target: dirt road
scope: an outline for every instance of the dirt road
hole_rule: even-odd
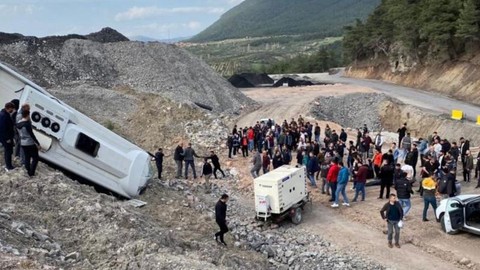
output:
[[[412,199],[412,209],[402,231],[401,241],[402,249],[391,249],[387,247],[387,241],[383,231],[386,227],[385,223],[380,217],[379,210],[386,201],[378,199],[379,186],[367,187],[367,198],[365,202],[353,203],[351,207],[347,208],[332,209],[326,195],[320,194],[317,189],[313,191],[314,206],[312,212],[306,212],[304,222],[298,226],[311,232],[322,236],[341,249],[347,249],[357,252],[360,256],[377,261],[393,269],[480,269],[480,257],[477,252],[480,248],[480,237],[466,233],[450,236],[441,231],[440,224],[436,222],[432,209],[428,214],[429,222],[422,222],[423,199],[419,195],[415,194]],[[342,94],[356,92],[370,92],[374,90],[362,86],[344,85],[332,85],[298,88],[256,89],[244,90],[245,94],[263,105],[259,109],[243,116],[236,122],[240,126],[250,126],[260,119],[271,117],[275,119],[290,119],[301,114],[308,117],[309,105],[315,97],[334,94]],[[463,193],[475,193],[474,183],[466,185],[462,188]],[[248,168],[243,166],[239,169],[242,176],[248,177]],[[348,198],[353,199],[353,191],[348,190]],[[247,179],[244,186],[250,186],[251,179]],[[338,124],[328,123],[335,128],[339,128]],[[319,122],[323,126],[327,122]]]

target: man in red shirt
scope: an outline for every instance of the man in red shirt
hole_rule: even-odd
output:
[[[362,201],[366,200],[365,199],[365,186],[368,174],[368,165],[366,164],[362,164],[364,165],[361,165],[357,172],[356,177],[357,183],[356,181],[355,190],[355,196],[352,202],[356,202],[357,200],[357,198],[360,192],[362,192]]]
[[[337,187],[337,180],[340,169],[336,160],[332,160],[330,168],[327,174],[327,182],[328,182],[331,189],[331,199],[328,201],[332,202],[335,201],[335,195]]]
[[[250,127],[247,132],[248,146],[248,151],[252,151],[254,147],[254,139],[255,135],[254,130],[252,127]]]

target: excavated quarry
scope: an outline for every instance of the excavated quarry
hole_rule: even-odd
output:
[[[355,93],[317,98],[312,105],[311,114],[319,119],[336,122],[342,126],[348,128],[362,128],[364,123],[373,131],[378,131],[382,130],[387,131],[394,132],[406,122],[411,135],[417,138],[421,137],[425,137],[436,131],[450,141],[457,141],[461,137],[469,138],[473,143],[480,141],[480,135],[478,132],[478,126],[473,123],[449,119],[449,115],[440,115],[437,113],[406,104],[394,98],[389,97],[383,93]]]

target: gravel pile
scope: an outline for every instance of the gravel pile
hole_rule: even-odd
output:
[[[365,123],[370,131],[377,131],[382,129],[381,119],[379,111],[380,105],[385,102],[391,99],[384,94],[374,93],[355,93],[351,94],[337,96],[321,97],[315,100],[312,107],[311,112],[315,117],[323,120],[335,122],[346,128],[362,128]]]
[[[104,31],[103,34],[93,34],[86,36],[53,37],[48,39],[26,38],[0,46],[0,59],[20,71],[36,83],[48,88],[63,88],[86,84],[110,89],[127,86],[137,91],[160,94],[165,97],[180,102],[196,102],[210,106],[217,112],[238,112],[242,107],[255,104],[205,63],[177,46],[160,43],[146,43],[126,41],[116,42],[102,42],[109,39],[110,31]],[[10,35],[9,40],[14,40],[15,36]]]

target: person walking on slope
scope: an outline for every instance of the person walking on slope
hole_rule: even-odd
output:
[[[393,241],[393,231],[395,231],[395,247],[400,248],[399,240],[400,236],[400,230],[399,223],[403,218],[403,210],[400,204],[396,199],[396,194],[390,194],[389,201],[383,207],[380,211],[381,216],[383,220],[387,222],[387,231],[388,246],[393,249],[392,239]]]
[[[216,180],[217,178],[218,180],[216,172],[219,171],[222,173],[223,178],[225,177],[225,173],[224,172],[221,168],[221,167],[218,156],[216,155],[214,151],[211,151],[210,153],[210,157],[207,158],[210,159],[211,159],[213,167],[213,174]]]
[[[346,194],[346,187],[348,183],[349,177],[349,170],[348,168],[344,166],[343,162],[339,162],[340,171],[339,172],[337,180],[337,187],[335,195],[335,202],[330,206],[335,208],[339,206],[339,198],[340,194],[342,195],[343,199],[343,205],[346,206],[350,206],[348,198]]]
[[[188,168],[189,166],[192,168],[194,180],[195,179],[197,178],[195,166],[194,161],[194,157],[200,158],[195,152],[195,151],[192,147],[191,143],[189,143],[187,148],[185,149],[184,150],[182,154],[184,158],[185,162],[185,179],[188,179]]]
[[[25,156],[25,167],[29,176],[31,177],[35,175],[36,168],[38,163],[39,157],[38,151],[41,149],[40,144],[33,132],[32,125],[30,119],[30,111],[22,111],[22,118],[20,122],[18,122],[16,126],[19,132],[21,145]]]
[[[251,174],[254,179],[258,177],[261,169],[262,167],[262,158],[260,154],[256,148],[253,149],[253,154],[252,163],[253,165],[251,171],[250,169]]]
[[[0,142],[4,149],[4,159],[6,167],[5,170],[8,172],[14,169],[12,163],[12,159],[14,143],[14,123],[12,119],[11,114],[14,112],[15,106],[13,103],[10,102],[5,104],[5,108],[0,111]]]
[[[216,242],[225,246],[227,246],[227,245],[224,240],[224,234],[228,232],[228,228],[226,219],[227,207],[227,203],[229,199],[229,197],[227,194],[223,194],[219,200],[216,204],[215,208],[215,212],[216,222],[220,229],[220,231],[215,234],[215,238]]]
[[[155,154],[154,158],[156,165],[158,173],[158,179],[162,179],[163,164],[163,160],[164,156],[163,149],[161,148],[159,148],[157,152]]]
[[[210,186],[210,181],[209,181],[212,174],[213,169],[212,168],[211,164],[208,162],[208,158],[204,158],[204,163],[202,169],[202,173],[201,177],[203,176],[205,180],[205,184],[208,189]]]
[[[184,157],[183,156],[183,143],[179,143],[175,149],[174,154],[174,160],[176,164],[177,167],[176,176],[177,179],[181,178],[182,174],[183,164]]]

